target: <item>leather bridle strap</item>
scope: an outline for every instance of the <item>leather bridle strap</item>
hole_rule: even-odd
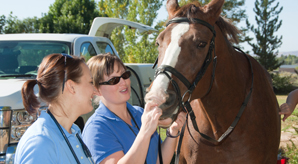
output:
[[[217,140],[214,139],[200,132],[196,122],[196,118],[190,105],[189,101],[184,102],[183,104],[185,107],[191,119],[194,129],[204,138],[209,141],[216,143],[216,144],[219,143],[229,135],[235,127],[240,119],[244,111],[251,96],[253,88],[254,77],[253,74],[253,70],[251,62],[249,58],[243,51],[236,47],[233,47],[237,50],[243,53],[248,60],[250,65],[251,71],[252,80],[250,89],[243,102],[236,117],[233,122],[230,126],[226,131],[227,132],[223,133],[221,137]],[[191,136],[190,130],[189,133]],[[193,136],[192,138],[194,139]]]
[[[175,164],[179,164],[179,160],[181,147],[183,138],[184,134],[183,136],[185,130],[186,124],[186,122],[185,122],[181,130],[181,134],[180,134],[178,143],[177,147],[176,151],[177,149],[175,157]],[[185,117],[188,118],[188,116]]]
[[[194,18],[180,17],[176,17],[172,19],[167,22],[166,27],[172,23],[183,23],[181,22],[196,23],[201,24],[207,27],[212,31],[214,36],[216,36],[216,33],[213,26],[212,26],[207,22],[200,19]]]
[[[175,76],[189,89],[191,87],[191,83],[179,72],[174,68],[170,66],[166,65],[162,65],[156,69],[156,76],[155,74],[156,78],[159,74],[169,72],[173,74]],[[168,75],[168,77],[171,81],[173,79]]]

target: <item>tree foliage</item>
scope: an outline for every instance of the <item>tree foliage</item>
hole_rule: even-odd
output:
[[[39,28],[40,32],[49,33],[75,33],[88,34],[91,25],[94,18],[100,16],[95,3],[94,0],[71,0],[73,1],[65,0],[56,0],[53,5],[49,6],[49,12],[43,16],[40,20],[40,24]]]
[[[288,65],[297,65],[298,63],[298,57],[296,55],[292,55],[291,54],[287,55],[282,55],[276,59],[280,62],[278,63],[282,63]]]
[[[6,21],[5,17],[6,19],[5,15],[1,15],[0,18],[0,34],[2,34],[4,30],[4,26]]]
[[[3,20],[2,22],[0,17],[0,33],[7,33],[5,34],[14,33],[37,33],[38,31],[39,23],[39,19],[36,17],[30,18],[26,18],[22,20],[19,20],[16,15],[14,17],[12,11],[6,19],[5,18],[5,16],[1,17],[4,18],[4,22]],[[2,28],[1,26],[2,23]]]
[[[148,35],[148,34],[141,35],[137,34],[135,30],[129,29],[129,27],[119,27],[114,30],[111,36],[111,39],[115,47],[118,51],[119,56],[121,57],[124,62],[144,63],[152,63],[156,58],[158,53],[155,44],[155,38],[157,37],[157,33],[152,34]],[[157,12],[161,6],[161,0],[117,0],[119,1],[111,0],[101,0],[99,3],[99,10],[101,14],[110,17],[119,18],[141,23],[147,25],[152,26],[154,21],[157,16]],[[155,29],[160,30],[161,26],[156,24]]]
[[[158,35],[163,29],[166,20],[160,20],[156,23],[157,12],[160,8],[164,0],[98,0],[98,8],[93,0],[56,0],[49,8],[49,12],[43,14],[42,18],[38,19],[36,17],[32,18],[28,18],[21,21],[19,20],[11,14],[6,21],[5,28],[1,31],[4,33],[27,33],[32,32],[55,33],[78,33],[87,34],[95,17],[100,16],[119,18],[141,23],[151,26],[155,25],[155,27],[159,32],[151,34],[140,35],[134,30],[127,27],[117,27],[113,32],[110,39],[111,39],[121,58],[126,62],[150,63],[154,62],[158,54],[157,48],[155,45],[155,40]],[[232,20],[236,24],[246,17],[245,11],[240,7],[244,5],[245,0],[226,0],[224,6],[222,15]],[[194,0],[180,0],[180,5],[193,1]],[[199,0],[203,5],[210,2],[212,0]],[[1,24],[1,18],[6,18],[2,16],[0,19],[0,26]]]
[[[264,66],[267,70],[271,71],[279,67],[282,63],[278,62],[277,58],[278,52],[277,48],[281,47],[282,41],[282,36],[279,37],[273,34],[278,31],[282,24],[281,19],[279,22],[279,15],[283,8],[283,7],[278,8],[279,4],[278,2],[272,9],[271,6],[276,0],[256,0],[255,3],[254,11],[256,14],[255,19],[257,24],[256,28],[247,21],[247,25],[254,34],[256,38],[256,43],[248,42],[252,49],[255,55],[257,55],[256,59],[258,60],[260,64]]]

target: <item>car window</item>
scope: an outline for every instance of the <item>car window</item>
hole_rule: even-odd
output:
[[[108,43],[104,42],[98,42],[96,43],[100,51],[100,53],[106,53],[110,52],[111,54],[115,55],[115,54],[112,48]]]
[[[13,75],[18,74],[16,75],[31,74],[36,74],[39,65],[44,57],[50,54],[55,53],[65,53],[70,54],[70,47],[71,43],[66,42],[44,41],[0,41],[0,74],[9,75]]]
[[[87,62],[92,56],[93,56],[97,55],[95,50],[93,46],[90,42],[86,42],[82,44],[81,47],[80,51],[80,55],[84,57]]]

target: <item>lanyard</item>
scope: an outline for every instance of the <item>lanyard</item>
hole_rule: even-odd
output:
[[[53,120],[58,128],[67,144],[75,159],[78,164],[80,164],[80,163],[70,143],[66,136],[61,127],[55,118],[49,110],[47,110],[47,112]],[[76,134],[76,136],[82,147],[84,153],[90,162],[90,163],[94,164],[94,162],[92,158],[91,154],[89,150],[82,140],[78,134]]]
[[[158,140],[159,140],[158,146],[159,152],[159,158],[160,164],[163,164],[162,156],[161,151],[161,143],[160,139],[161,141],[160,136]],[[136,137],[137,135],[128,123],[127,123],[123,120],[116,114],[110,110],[113,114],[114,114],[124,122],[125,122],[130,129],[135,135]],[[128,109],[127,110],[133,121],[139,131],[140,131],[140,129],[131,113]],[[146,160],[145,159],[145,164],[147,164]]]
[[[110,110],[110,111],[124,122],[126,123],[126,124],[129,128],[134,134],[136,137],[137,135],[130,125],[127,123],[122,119],[120,118],[122,117],[120,117],[115,113]],[[130,111],[127,109],[127,110],[133,121],[139,131],[140,131],[140,129],[135,120]],[[145,164],[147,164],[146,159],[145,160]]]

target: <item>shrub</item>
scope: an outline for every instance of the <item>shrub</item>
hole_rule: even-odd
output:
[[[292,75],[281,75],[278,73],[272,73],[271,75],[272,79],[273,87],[276,94],[287,94],[292,91],[294,87],[293,85],[294,81],[293,80]]]

